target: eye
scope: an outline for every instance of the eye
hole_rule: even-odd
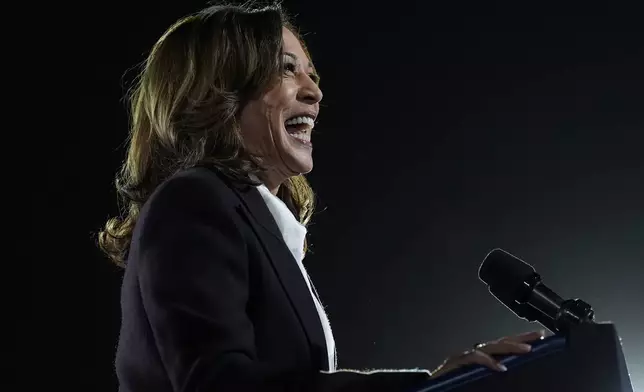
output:
[[[289,74],[295,74],[297,70],[297,65],[291,61],[285,61],[283,66],[284,72],[284,73]]]

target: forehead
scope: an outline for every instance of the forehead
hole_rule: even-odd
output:
[[[310,60],[301,43],[299,39],[288,29],[284,27],[282,30],[283,40],[283,48],[284,52],[289,52],[297,56],[298,59],[304,63],[306,63],[305,59],[306,60]]]

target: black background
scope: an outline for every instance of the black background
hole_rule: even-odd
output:
[[[476,342],[539,328],[516,318],[489,295],[477,277],[477,267],[490,248],[502,247],[534,265],[549,285],[565,297],[580,297],[593,305],[599,319],[617,323],[635,386],[644,389],[644,321],[641,309],[644,296],[644,29],[636,8],[582,3],[551,9],[542,4],[508,7],[493,3],[391,2],[379,6],[373,1],[322,1],[284,2],[304,31],[326,94],[314,138],[316,167],[309,177],[319,196],[320,209],[310,229],[313,252],[305,261],[330,315],[342,368],[429,368]],[[102,4],[74,35],[78,68],[87,74],[73,93],[73,121],[68,121],[68,133],[55,139],[56,160],[46,167],[45,212],[37,220],[58,223],[40,247],[46,255],[43,263],[64,256],[66,264],[55,270],[57,278],[34,292],[39,298],[39,317],[49,322],[40,334],[58,347],[38,355],[41,368],[65,368],[57,374],[71,390],[116,391],[112,362],[120,323],[119,288],[121,273],[96,250],[93,235],[117,209],[112,179],[123,158],[127,118],[122,98],[133,73],[123,74],[142,60],[163,31],[178,18],[206,5],[197,1],[143,2]],[[64,242],[64,250],[46,246]]]

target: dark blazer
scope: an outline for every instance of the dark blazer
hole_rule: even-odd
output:
[[[194,168],[179,173],[160,185],[141,210],[133,235],[121,291],[122,323],[116,357],[116,369],[121,392],[312,391],[405,391],[428,378],[427,373],[383,372],[366,375],[355,372],[322,373],[328,366],[325,338],[318,314],[303,276],[286,245],[274,220],[257,189],[252,186],[232,182],[220,173],[209,168]]]

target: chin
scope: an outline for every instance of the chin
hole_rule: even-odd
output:
[[[312,147],[308,146],[304,146],[288,141],[291,143],[283,144],[277,149],[281,151],[279,154],[282,158],[282,163],[288,171],[293,175],[306,174],[312,171],[313,167]]]
[[[298,174],[306,174],[311,172],[313,168],[313,161],[310,155],[308,157],[296,156],[291,156],[287,163],[288,167],[291,172]]]

